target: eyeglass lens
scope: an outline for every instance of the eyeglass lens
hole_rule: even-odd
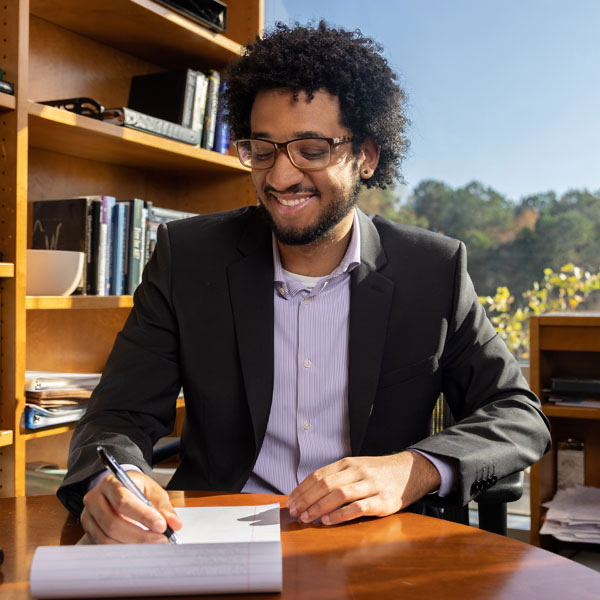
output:
[[[294,165],[300,168],[320,168],[325,167],[329,164],[330,154],[330,146],[328,141],[323,139],[302,139],[292,141],[287,144],[288,155]],[[242,140],[238,145],[238,151],[241,162],[246,166],[253,168],[270,168],[275,163],[276,147],[272,142],[260,140]]]

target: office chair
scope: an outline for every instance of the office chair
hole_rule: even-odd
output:
[[[491,532],[507,536],[507,504],[520,499],[523,493],[524,471],[518,471],[498,480],[488,488],[481,482],[481,489],[474,499],[478,506],[479,528]],[[469,525],[469,506],[461,506],[441,498],[431,499],[424,498],[426,502],[441,508],[443,518],[451,521]],[[431,434],[434,435],[455,422],[445,398],[441,394],[432,413],[431,426]]]

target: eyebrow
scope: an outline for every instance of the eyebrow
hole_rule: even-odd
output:
[[[313,138],[329,137],[322,134],[324,133],[311,130],[305,131],[298,131],[293,133],[290,139]],[[271,139],[274,137],[267,132],[259,131],[252,131],[250,135],[253,138]]]

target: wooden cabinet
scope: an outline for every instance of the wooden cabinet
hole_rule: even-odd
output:
[[[248,173],[234,156],[227,156],[42,105],[42,101],[82,96],[93,98],[106,107],[126,106],[131,75],[185,67],[222,69],[239,55],[242,45],[262,30],[264,0],[228,0],[228,34],[217,34],[149,0],[13,0],[0,4],[3,46],[1,67],[7,80],[15,84],[16,96],[0,93],[1,160],[0,179],[0,286],[1,301],[0,420],[0,496],[25,494],[25,460],[46,460],[65,465],[72,425],[33,432],[23,429],[20,422],[24,406],[24,378],[26,370],[101,371],[114,339],[132,305],[131,297],[26,297],[26,249],[28,245],[31,201],[106,193],[121,198],[139,197],[161,206],[201,213],[228,209],[255,203],[255,195]]]
[[[568,314],[553,314],[531,317],[530,324],[531,353],[530,366],[530,381],[532,389],[542,400],[544,412],[551,421],[553,449],[531,469],[531,543],[537,545],[546,543],[538,534],[544,510],[540,505],[551,499],[556,491],[556,456],[558,441],[572,437],[585,443],[585,485],[600,487],[600,409],[558,406],[554,406],[543,402],[548,395],[552,377],[567,377],[600,378],[600,313],[572,313]]]

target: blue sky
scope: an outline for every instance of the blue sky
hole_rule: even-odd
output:
[[[560,195],[571,188],[600,191],[600,1],[594,0],[356,0],[265,0],[265,26],[277,21],[306,23],[321,18],[347,29],[359,28],[382,44],[385,55],[407,93],[411,148],[402,172],[410,189],[427,177],[440,180],[455,188],[475,179],[513,200],[532,194],[552,190]]]

